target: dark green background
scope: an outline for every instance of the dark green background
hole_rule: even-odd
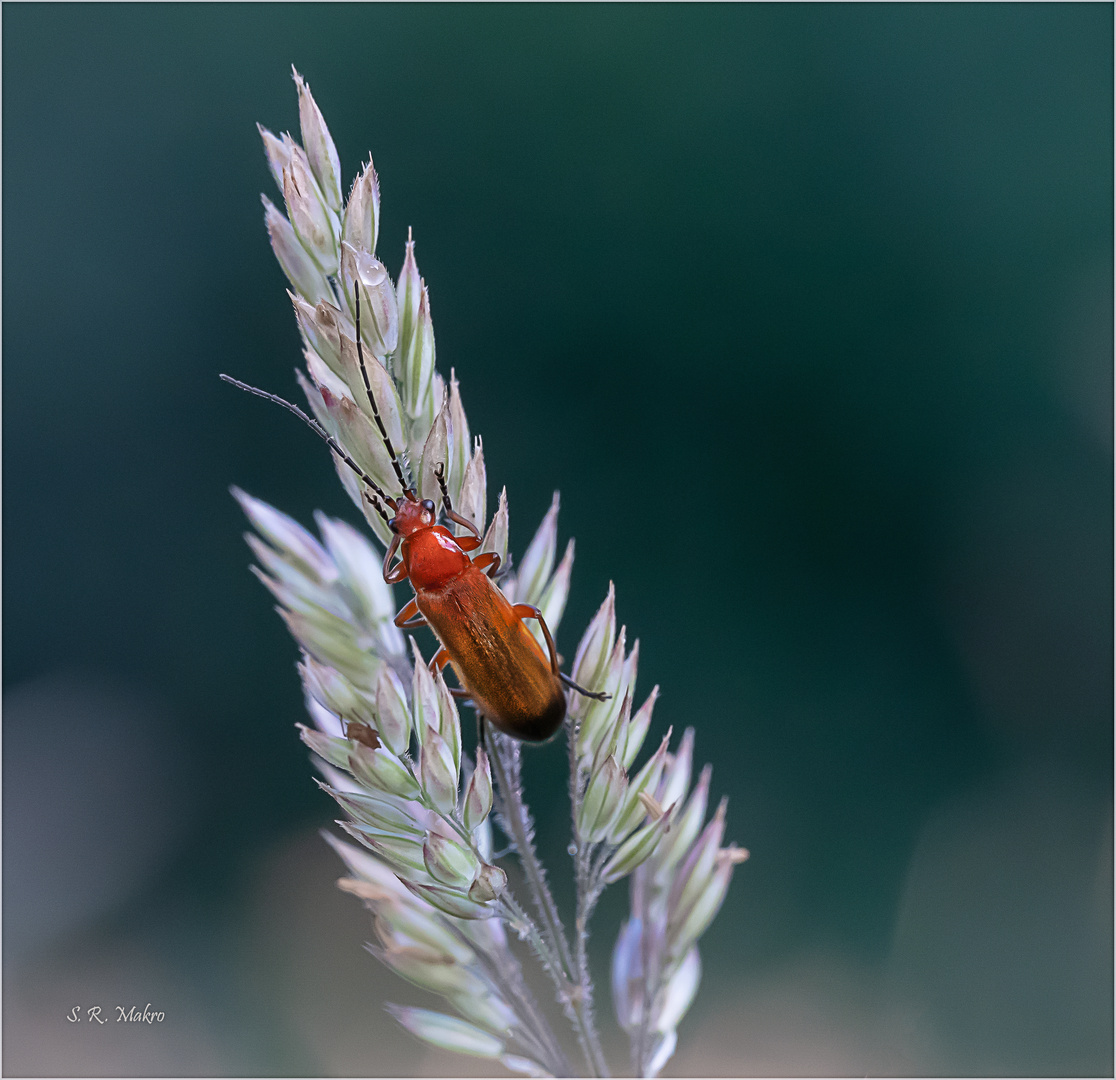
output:
[[[292,645],[247,566],[232,481],[307,522],[316,507],[356,520],[321,447],[290,418],[217,382],[220,370],[293,395],[298,334],[263,230],[257,192],[274,193],[253,123],[297,130],[291,62],[308,78],[337,143],[347,184],[370,149],[383,181],[381,258],[397,274],[409,224],[432,299],[440,369],[456,368],[472,427],[484,436],[491,497],[508,485],[514,550],[522,550],[556,487],[562,490],[561,534],[579,539],[574,585],[558,644],[567,654],[613,579],[621,618],[641,641],[641,687],[663,686],[652,735],[693,724],[716,791],[730,795],[729,835],[753,851],[705,942],[706,978],[673,1067],[694,1072],[1102,1072],[1111,1071],[1113,16],[1110,5],[413,6],[7,5],[3,8],[4,686],[5,1071],[159,1071],[159,1038],[205,1042],[163,1070],[310,1074],[342,1068],[271,1003],[306,980],[339,1029],[374,1020],[384,994],[418,1002],[359,957],[362,917],[321,930],[354,965],[346,985],[315,952],[282,967],[271,953],[301,929],[288,914],[263,928],[253,897],[309,875],[332,905],[333,863],[267,860],[331,816],[291,726],[302,716]],[[61,1019],[123,954],[185,1004],[163,1028],[115,1051]],[[529,781],[545,853],[564,882],[563,752],[553,746],[530,754]],[[750,1023],[769,1006],[788,1027],[758,1059]],[[420,1068],[404,1043],[397,1062],[353,1050],[355,1072]],[[624,903],[621,887],[597,918],[602,966]]]

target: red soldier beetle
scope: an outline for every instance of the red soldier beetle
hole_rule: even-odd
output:
[[[585,690],[561,671],[554,639],[538,606],[510,603],[492,580],[500,566],[500,555],[490,552],[469,557],[483,542],[477,526],[453,510],[441,462],[434,467],[446,519],[470,531],[460,537],[438,522],[437,508],[431,500],[420,500],[407,480],[378,410],[363,355],[358,291],[355,311],[356,348],[365,391],[402,494],[398,497],[389,496],[317,421],[283,398],[221,374],[222,379],[250,393],[283,406],[310,426],[367,486],[364,497],[381,516],[393,534],[383,562],[383,578],[389,585],[408,580],[416,593],[394,618],[395,626],[406,629],[428,625],[440,643],[428,667],[438,673],[450,662],[462,685],[449,691],[456,697],[470,699],[479,712],[498,729],[519,740],[542,743],[560,728],[567,710],[564,686],[601,701],[610,695]],[[545,653],[523,623],[528,617],[538,621],[548,649]]]

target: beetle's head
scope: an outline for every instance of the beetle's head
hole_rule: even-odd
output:
[[[404,497],[398,500],[394,517],[388,521],[389,528],[395,533],[403,537],[409,536],[422,529],[432,526],[436,519],[436,507],[432,501]]]

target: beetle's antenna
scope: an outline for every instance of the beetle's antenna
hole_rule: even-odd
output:
[[[444,462],[436,462],[433,467],[433,472],[442,494],[442,499],[446,517],[450,520],[469,529],[479,541],[481,536],[476,525],[453,510],[444,476]]]
[[[362,348],[360,326],[360,296],[359,281],[354,285],[355,301],[355,323],[357,355],[366,393],[378,428],[390,457],[392,465],[404,495],[413,502],[416,495],[405,480],[400,463],[380,415],[371,386]]]
[[[439,461],[434,464],[433,469],[433,473],[436,479],[442,494],[442,499],[444,507],[447,513],[452,513],[452,507],[447,487],[444,476],[444,463]]]
[[[375,510],[378,512],[386,524],[389,524],[391,519],[388,514],[383,505],[374,493],[367,491],[362,491],[362,496],[370,502]]]
[[[297,406],[276,395],[252,386],[225,374],[220,374],[221,379],[251,394],[280,405],[301,419],[325,441],[329,446],[362,481],[374,492],[373,504],[386,522],[389,517],[381,504],[380,500],[394,510],[397,502],[387,495],[371,477],[359,467],[351,457],[329,433],[318,423]]]

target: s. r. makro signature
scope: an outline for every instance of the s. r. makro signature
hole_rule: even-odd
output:
[[[119,1023],[145,1023],[150,1024],[163,1022],[165,1015],[163,1011],[153,1009],[151,1003],[147,1003],[142,1009],[136,1005],[129,1007],[118,1005],[106,1011],[99,1005],[87,1007],[75,1005],[65,1018],[72,1023],[88,1022],[101,1025],[112,1022]]]

